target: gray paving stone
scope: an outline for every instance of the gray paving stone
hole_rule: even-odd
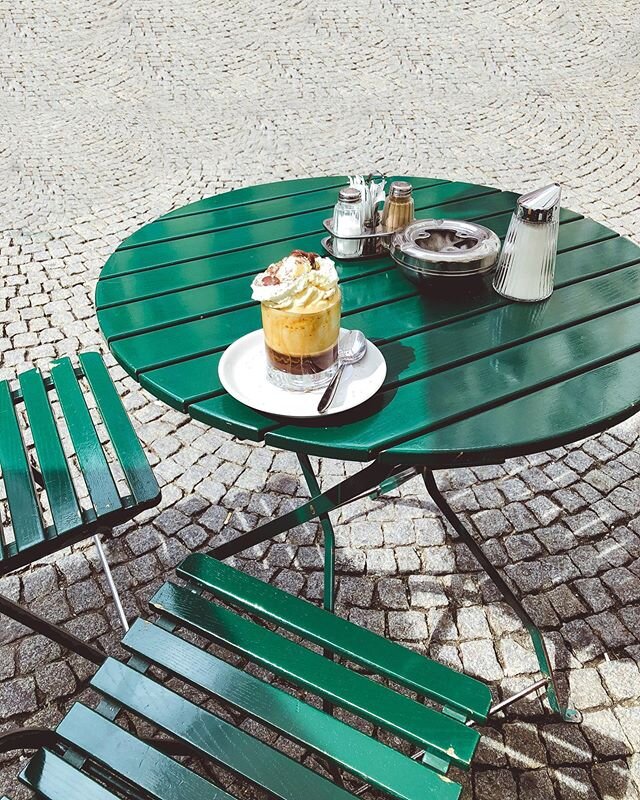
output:
[[[387,578],[379,580],[376,587],[379,600],[383,607],[391,609],[407,609],[409,606],[407,596],[407,586],[404,580],[392,578]],[[418,602],[414,605],[420,605]]]
[[[35,684],[33,678],[28,677],[26,678],[20,678],[8,681],[0,685],[0,718],[7,719],[22,714],[33,712],[38,708],[35,688]]]
[[[566,723],[557,723],[549,725],[545,725],[541,728],[540,733],[548,754],[550,763],[554,765],[581,764],[590,763],[592,759],[592,749],[577,725]]]
[[[537,725],[521,721],[513,721],[503,726],[504,741],[510,766],[514,769],[530,769],[542,767],[547,763],[547,755],[541,742]]]
[[[417,611],[390,611],[388,615],[389,633],[393,639],[419,641],[423,641],[428,638],[429,632],[424,614]]]
[[[460,646],[460,650],[465,672],[487,681],[495,681],[501,679],[503,672],[497,660],[494,648],[492,642],[487,640],[470,640],[472,641],[462,642]]]

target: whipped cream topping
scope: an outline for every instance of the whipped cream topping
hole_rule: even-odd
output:
[[[318,256],[317,254],[296,250],[285,258],[271,265],[262,273],[256,276],[252,283],[252,299],[276,308],[314,311],[327,306],[335,299],[338,283],[338,277],[334,263],[330,258]]]

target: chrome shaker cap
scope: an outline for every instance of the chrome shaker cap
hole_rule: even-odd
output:
[[[547,186],[534,190],[523,195],[518,198],[516,213],[517,218],[532,223],[542,223],[554,221],[558,218],[561,193],[561,188],[559,184],[554,183]]]
[[[347,203],[355,203],[361,201],[361,194],[359,190],[353,187],[346,187],[339,190],[339,201]]]
[[[411,195],[413,187],[409,182],[405,181],[395,181],[390,184],[389,190],[389,195],[392,197],[407,197]]]

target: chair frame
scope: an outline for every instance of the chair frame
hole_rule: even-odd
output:
[[[22,548],[17,544],[3,557],[0,549],[0,577],[81,541],[92,539],[110,591],[120,623],[126,633],[129,627],[121,599],[99,536],[111,534],[114,527],[130,520],[142,511],[157,505],[161,498],[160,490],[100,354],[88,352],[80,356],[80,367],[72,368],[68,359],[58,359],[51,367],[65,370],[60,379],[76,383],[70,387],[84,406],[78,410],[90,417],[85,397],[87,393],[80,387],[79,380],[86,377],[96,401],[100,415],[114,446],[131,493],[123,496],[118,492],[119,505],[106,513],[95,508],[84,512],[80,507],[76,496],[72,497],[80,523],[58,535],[55,522],[46,528],[41,517],[43,535],[41,541]],[[98,665],[105,661],[106,653],[0,593],[0,612]],[[12,479],[31,483],[30,492],[35,484],[48,494],[46,478],[28,456],[22,438],[16,407],[25,401],[21,376],[21,386],[5,395],[5,413],[10,400],[14,408],[14,419],[3,422],[13,428],[14,444],[22,453],[18,453],[19,466],[28,469],[16,469]],[[43,404],[51,391],[57,388],[55,378],[41,376],[37,369],[26,372],[40,393],[40,410],[51,415],[50,407]],[[60,435],[51,416],[49,434],[53,431],[58,458],[62,453]],[[145,473],[139,485],[133,485],[130,479],[135,469],[142,467]],[[92,489],[79,458],[81,470],[91,494]],[[128,468],[123,457],[124,452],[132,461]],[[92,433],[94,444],[99,441],[94,427]],[[109,464],[102,452],[103,464],[110,471]],[[67,464],[64,456],[69,484],[73,490]],[[68,407],[62,407],[67,421]],[[35,497],[35,505],[40,512],[39,503]],[[40,430],[40,442],[45,441]],[[76,444],[71,431],[72,443]],[[2,531],[0,524],[0,543]]]

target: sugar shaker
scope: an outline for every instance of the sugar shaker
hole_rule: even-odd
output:
[[[542,301],[550,296],[553,290],[558,235],[561,188],[559,184],[554,183],[518,197],[516,209],[511,220],[492,285],[495,291],[507,298],[524,302]]]

